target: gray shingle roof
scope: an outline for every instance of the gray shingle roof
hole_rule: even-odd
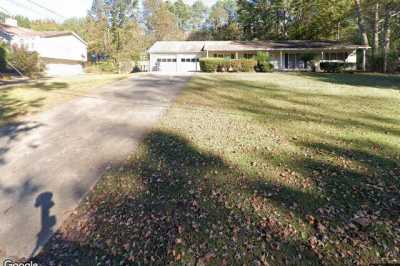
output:
[[[368,48],[370,47],[359,45],[347,44],[334,41],[319,41],[297,40],[289,40],[285,41],[161,41],[157,42],[149,49],[149,53],[186,53],[190,52],[197,53],[203,51],[246,51],[279,50],[302,49],[347,49]]]
[[[149,53],[192,53],[190,52],[196,53],[201,52],[204,47],[204,41],[158,41],[149,49]]]

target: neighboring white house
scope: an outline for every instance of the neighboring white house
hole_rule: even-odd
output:
[[[260,51],[264,51],[269,53],[271,57],[271,62],[276,70],[305,70],[305,63],[301,60],[302,54],[309,53],[313,53],[317,55],[317,60],[322,61],[338,61],[352,63],[357,63],[357,50],[363,50],[363,66],[365,70],[365,51],[370,47],[359,45],[345,44],[334,41],[317,41],[290,40],[286,41],[160,41],[155,43],[148,51],[150,59],[149,64],[150,71],[171,72],[194,72],[200,70],[199,59],[205,57],[226,57],[234,59],[243,58],[250,58],[256,55]]]
[[[46,74],[52,76],[69,75],[84,74],[84,65],[87,61],[87,43],[74,32],[61,31],[51,31],[41,32],[19,27],[14,20],[7,20],[4,24],[0,23],[0,38],[11,45],[23,46],[28,50],[38,52],[42,62],[46,65]]]

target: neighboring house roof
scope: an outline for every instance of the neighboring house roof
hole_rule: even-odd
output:
[[[35,31],[27,28],[11,26],[6,24],[0,23],[0,32],[3,32],[9,35],[24,37],[33,37],[50,38],[71,35],[75,37],[79,40],[86,45],[88,44],[80,37],[80,36],[75,33],[71,31]]]
[[[149,53],[185,53],[190,52],[213,51],[248,51],[283,50],[289,50],[314,49],[318,50],[341,49],[368,49],[368,46],[348,44],[335,41],[320,41],[298,40],[289,40],[285,41],[161,41],[157,42],[149,49]]]

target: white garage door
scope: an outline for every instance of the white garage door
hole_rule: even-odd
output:
[[[179,71],[186,72],[192,72],[199,71],[199,59],[195,57],[181,57],[179,63]]]
[[[164,72],[176,72],[177,70],[177,62],[176,58],[158,58],[157,62],[159,66],[159,71]]]
[[[84,74],[84,72],[83,68],[81,64],[47,64],[46,67],[46,74],[49,76],[62,76],[77,75]]]

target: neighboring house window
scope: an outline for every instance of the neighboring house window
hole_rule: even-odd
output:
[[[191,61],[192,62],[197,62],[196,58],[192,58]]]
[[[172,58],[172,62],[177,62],[177,59],[175,57],[173,60]]]
[[[235,54],[231,54],[231,59],[235,59]]]
[[[157,62],[161,62],[161,58],[159,58],[158,57]]]
[[[183,58],[181,58],[181,62],[185,62],[185,59]]]
[[[244,54],[244,58],[247,59],[251,59],[255,56],[252,54]]]
[[[222,58],[225,56],[222,54],[214,54],[214,57],[218,58]]]

